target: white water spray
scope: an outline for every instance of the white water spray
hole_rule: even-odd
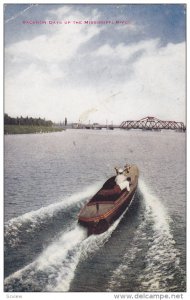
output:
[[[142,194],[145,205],[144,220],[139,227],[134,233],[134,237],[131,243],[130,249],[126,250],[126,254],[123,259],[122,262],[113,273],[108,284],[108,291],[113,291],[120,288],[121,281],[127,281],[127,274],[130,273],[130,269],[137,257],[143,243],[147,243],[148,249],[145,258],[146,266],[139,277],[137,275],[137,281],[140,286],[142,291],[165,291],[167,280],[172,280],[174,275],[172,270],[179,267],[179,253],[175,246],[175,242],[170,228],[172,221],[165,207],[162,203],[159,198],[155,196],[145,182],[139,179],[139,187]],[[170,268],[172,264],[173,268]]]
[[[24,286],[27,282],[35,286],[38,285],[39,275],[37,274],[44,274],[45,282],[43,282],[44,286],[44,290],[53,290],[53,284],[56,285],[61,273],[64,277],[64,287],[63,291],[67,291],[70,283],[73,277],[75,268],[78,262],[80,245],[85,238],[87,238],[87,231],[82,227],[77,224],[73,228],[69,228],[67,232],[62,233],[59,238],[47,247],[34,262],[14,273],[5,279],[5,285],[10,287],[15,280],[19,280]]]
[[[85,199],[89,198],[102,186],[102,182],[99,182],[95,184],[85,188],[84,189],[83,191],[76,193],[70,196],[65,198],[61,201],[56,203],[54,203],[46,207],[43,207],[38,210],[29,212],[16,218],[14,218],[9,221],[5,224],[5,236],[11,245],[13,247],[19,243],[19,234],[21,230],[22,232],[22,226],[26,225],[27,223],[27,233],[32,232],[38,227],[45,221],[50,218],[51,218],[55,215],[60,211],[75,205],[82,203]]]
[[[130,243],[130,249],[127,250],[122,260],[122,263],[114,270],[108,283],[108,286],[107,291],[110,292],[114,291],[114,290],[119,288],[121,285],[121,280],[126,280],[125,275],[126,277],[127,272],[130,271],[131,264],[135,261],[136,257],[141,249],[139,246],[139,241],[147,240],[146,239],[145,227],[146,225],[146,220],[144,220],[140,225],[135,232],[134,236]]]
[[[35,286],[39,284],[39,272],[43,274],[43,278],[47,278],[44,280],[46,281],[43,285],[43,291],[68,291],[71,283],[74,277],[76,268],[80,260],[84,260],[90,255],[95,252],[107,242],[115,229],[118,225],[125,213],[125,211],[120,217],[107,231],[101,234],[97,235],[92,235],[87,238],[87,232],[84,228],[77,224],[73,224],[73,227],[69,229],[65,232],[55,241],[47,247],[35,261],[22,269],[12,274],[5,279],[6,286],[14,285],[14,280],[20,280],[22,285],[29,283]]]
[[[158,197],[155,196],[147,185],[142,181],[139,182],[140,189],[143,195],[144,200],[146,209],[145,214],[147,222],[152,222],[152,229],[153,231],[152,236],[148,236],[147,242],[148,242],[150,246],[145,258],[146,260],[146,267],[143,271],[138,280],[141,284],[143,291],[167,291],[168,282],[173,280],[175,273],[176,268],[179,272],[179,259],[180,255],[179,251],[175,248],[175,241],[172,232],[171,228],[172,220],[168,214],[167,210]],[[170,289],[172,288],[170,285]]]
[[[108,230],[101,234],[97,235],[92,235],[90,236],[82,242],[75,253],[72,258],[72,264],[70,264],[69,269],[70,273],[69,271],[67,278],[65,275],[65,271],[64,269],[60,270],[60,272],[59,276],[57,280],[57,285],[53,287],[54,288],[49,290],[58,291],[68,291],[72,280],[74,277],[74,272],[79,262],[80,261],[84,260],[90,255],[94,253],[100,249],[107,242],[125,214],[129,207],[125,210],[125,211],[112,225]]]

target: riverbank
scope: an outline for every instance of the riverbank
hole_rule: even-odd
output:
[[[44,133],[53,132],[62,131],[63,129],[58,128],[50,126],[36,126],[18,125],[4,125],[4,134],[22,134],[39,133]]]

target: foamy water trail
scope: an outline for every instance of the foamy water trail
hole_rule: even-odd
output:
[[[121,217],[105,232],[99,235],[92,235],[87,238],[87,232],[84,228],[77,224],[73,224],[73,227],[64,232],[58,239],[48,246],[34,262],[14,273],[5,279],[6,291],[12,291],[18,283],[22,290],[27,288],[28,285],[32,286],[33,291],[38,291],[39,289],[43,291],[68,291],[71,283],[74,277],[76,268],[80,260],[85,260],[90,255],[95,252],[106,243],[118,225],[124,215],[124,212]]]
[[[168,285],[171,289],[176,288],[172,284],[176,271],[179,272],[180,254],[175,245],[175,241],[172,232],[171,227],[172,221],[165,207],[162,203],[159,198],[155,196],[147,185],[142,181],[140,181],[139,184],[145,203],[146,209],[146,213],[145,211],[147,221],[152,222],[152,236],[148,236],[149,248],[145,258],[146,262],[146,267],[143,271],[138,280],[141,284],[143,291],[167,291]]]
[[[38,227],[46,220],[53,217],[55,215],[62,210],[63,210],[72,206],[80,203],[91,196],[101,187],[102,183],[103,182],[99,182],[95,184],[88,187],[85,187],[83,191],[74,194],[68,197],[66,197],[61,201],[39,209],[38,210],[29,212],[22,215],[16,218],[14,218],[8,221],[5,225],[5,239],[9,240],[9,244],[13,247],[19,243],[19,234],[22,230],[23,227],[27,225],[27,231],[28,233],[32,232]]]
[[[136,230],[134,234],[134,236],[131,242],[130,243],[130,249],[127,250],[126,253],[122,259],[122,263],[118,266],[116,270],[114,270],[108,283],[108,286],[107,291],[110,292],[117,290],[122,286],[122,282],[127,280],[127,274],[130,269],[132,264],[135,260],[138,253],[142,250],[140,246],[142,241],[146,240],[147,236],[145,230],[146,224],[146,220],[144,220]]]
[[[97,235],[92,235],[90,236],[86,239],[82,241],[82,242],[75,250],[73,254],[70,262],[66,270],[64,268],[60,269],[59,275],[56,281],[56,285],[52,287],[48,288],[48,290],[53,291],[68,291],[71,283],[74,277],[74,273],[79,261],[85,260],[88,256],[97,251],[108,241],[114,231],[117,227],[124,215],[126,211],[113,223],[113,224],[107,231],[101,234]]]
[[[69,283],[72,279],[77,262],[78,255],[81,242],[87,237],[87,231],[83,228],[77,224],[72,228],[68,229],[68,231],[63,233],[58,239],[48,246],[34,262],[14,273],[5,279],[5,285],[7,290],[11,291],[12,287],[17,283],[25,289],[28,285],[33,286],[34,290],[38,289],[42,289],[43,291],[52,290],[55,285],[56,287],[57,281],[61,273],[65,279],[63,291],[66,291],[69,287]]]
[[[126,250],[126,254],[122,260],[122,262],[114,272],[113,272],[108,285],[107,291],[112,291],[117,290],[126,283],[127,285],[128,276],[131,272],[131,270],[136,259],[139,259],[138,255],[142,256],[139,262],[142,261],[144,248],[142,247],[147,247],[147,252],[145,255],[144,260],[146,267],[142,270],[141,275],[137,275],[135,279],[139,287],[140,285],[140,291],[167,291],[168,284],[173,281],[176,268],[179,273],[179,261],[180,253],[175,247],[175,241],[170,228],[172,221],[165,207],[159,198],[155,196],[145,182],[139,179],[139,187],[143,197],[142,197],[145,204],[144,220],[135,231],[133,240],[131,242],[131,247]],[[175,288],[171,283],[170,285],[170,289]]]

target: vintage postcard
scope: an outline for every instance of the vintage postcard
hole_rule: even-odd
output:
[[[9,298],[27,297],[30,293],[37,292],[48,298],[54,293],[62,297],[73,292],[93,295],[100,291],[106,297],[119,298],[123,295],[136,299],[152,295],[173,299],[183,299],[187,290],[186,285],[186,76],[186,5],[177,3],[159,4],[97,4],[64,4],[12,3],[4,5],[4,293]]]

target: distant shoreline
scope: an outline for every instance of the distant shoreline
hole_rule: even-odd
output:
[[[27,134],[38,133],[42,133],[57,132],[65,130],[63,129],[62,129],[50,126],[39,126],[21,125],[4,125],[4,133],[5,135],[12,134]]]

